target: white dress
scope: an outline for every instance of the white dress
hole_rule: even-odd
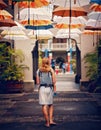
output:
[[[42,105],[49,105],[53,104],[53,89],[50,87],[41,86],[39,92],[39,104]]]

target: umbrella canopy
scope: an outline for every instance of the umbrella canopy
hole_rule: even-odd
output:
[[[54,37],[59,38],[69,38],[69,33],[69,29],[58,29],[54,28],[49,30],[53,33]],[[78,29],[71,29],[71,32],[70,36],[72,36],[72,38],[77,37],[81,34],[81,31]]]
[[[3,38],[11,40],[26,40],[30,38],[25,35],[13,35],[7,34],[9,35],[5,35]]]
[[[84,34],[91,35],[98,34],[96,35],[101,35],[101,31],[95,31],[89,30],[85,30],[81,33]]]
[[[41,30],[46,30],[52,28],[53,28],[53,26],[49,24],[49,25],[38,26],[28,25],[25,26],[26,30],[27,29],[39,30],[43,29]]]
[[[13,27],[8,28],[1,32],[1,35],[9,35],[7,34],[12,35],[26,35],[26,34],[21,28],[17,26],[13,26]]]
[[[53,23],[49,20],[30,20],[30,25],[37,26],[47,25]],[[20,21],[20,23],[24,25],[28,25],[28,20],[24,20]]]
[[[68,7],[57,7],[57,8],[53,10],[53,15],[62,16],[63,17],[70,16],[75,17],[82,16],[86,16],[87,14],[87,12],[83,9],[85,8],[79,7],[72,7],[71,10],[71,14],[70,12],[70,8]]]
[[[3,0],[0,0],[0,9],[4,9],[8,6],[7,5]]]
[[[35,0],[33,1],[27,1],[19,2],[18,4],[19,8],[28,8],[28,7],[32,8],[36,8],[44,6],[48,6],[49,4],[49,0]]]
[[[4,10],[0,10],[0,20],[4,19],[8,19],[13,17],[8,11]]]
[[[95,3],[91,5],[90,8],[91,10],[96,11],[97,11],[101,12],[101,5]]]
[[[11,19],[3,19],[5,20],[0,20],[0,27],[4,26],[9,27],[16,26],[17,24]]]
[[[57,28],[69,28],[69,22],[70,18],[68,17],[62,17],[58,16],[57,18],[56,15],[53,19],[53,22],[54,20],[57,24],[54,26]],[[70,28],[78,28],[82,27],[86,24],[87,20],[81,16],[77,17],[71,17],[71,23]]]
[[[89,19],[86,24],[86,25],[85,29],[89,30],[87,29],[92,30],[101,30],[101,21],[96,20],[92,19]]]
[[[88,18],[97,20],[101,20],[101,12],[92,12],[88,14]]]
[[[90,0],[91,3],[94,3],[101,4],[101,0]]]
[[[34,40],[37,36],[37,39],[49,39],[53,37],[53,34],[48,30],[34,30],[34,34],[33,36],[33,31],[28,34],[30,37],[30,38],[34,38]]]
[[[30,19],[39,20],[51,20],[52,16],[52,14],[44,8],[27,8],[23,9],[19,12],[20,16],[20,20],[27,20],[25,19],[29,20],[28,19],[32,20]],[[30,12],[30,13],[29,14],[29,12]],[[17,15],[17,17],[18,17],[18,16]]]
[[[68,7],[70,4],[70,0],[51,0],[51,3],[54,5],[65,7]],[[71,5],[72,7],[77,6],[75,7],[80,6],[88,5],[90,2],[90,0],[71,0]]]

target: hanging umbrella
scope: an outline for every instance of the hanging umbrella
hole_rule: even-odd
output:
[[[101,12],[92,12],[88,14],[88,18],[97,20],[101,20]]]
[[[3,0],[0,0],[0,9],[4,9],[8,6],[7,5]]]
[[[53,18],[53,22],[54,20],[57,24],[56,23],[55,28],[61,28],[59,29],[64,28],[69,28],[69,20],[70,18],[68,17],[55,17],[57,18]],[[77,17],[71,17],[71,21],[70,29],[71,28],[79,28],[84,26],[87,20],[85,19],[81,16]]]
[[[49,20],[30,20],[30,25],[38,26],[50,24],[53,23]],[[24,20],[20,21],[20,23],[24,25],[28,25],[28,20]]]
[[[27,8],[23,9],[19,12],[20,16],[20,20],[27,20],[25,19],[29,20],[28,19],[32,20],[30,19],[37,20],[51,20],[52,16],[52,14],[44,8]],[[30,15],[28,11],[30,10]]]
[[[81,33],[84,34],[91,35],[95,34],[99,35],[97,34],[101,35],[101,31],[97,31],[96,29],[96,31],[90,30],[85,30]]]
[[[80,6],[78,7],[82,6],[87,5],[90,3],[90,0],[52,0],[51,1],[52,4],[57,6],[68,7],[70,3],[70,1],[71,1],[71,5],[72,7],[77,6],[75,7]]]
[[[13,40],[26,40],[30,38],[25,35],[15,35],[7,34],[9,35],[6,35],[2,38],[6,39]]]
[[[86,24],[85,29],[90,30],[101,30],[101,21],[96,20],[92,19],[89,19]]]
[[[24,31],[19,27],[18,26],[14,26],[9,28],[8,28],[1,32],[1,35],[9,35],[7,34],[14,35],[26,35]]]
[[[70,16],[75,17],[82,16],[86,16],[87,14],[87,12],[83,9],[85,8],[79,7],[72,7],[71,9],[68,7],[57,7],[57,8],[53,10],[53,15],[62,16],[63,17]]]
[[[38,26],[28,25],[25,26],[26,30],[27,29],[39,30],[43,29],[41,30],[46,30],[52,28],[53,28],[53,26],[49,24],[49,25]]]
[[[4,10],[0,10],[0,20],[4,19],[8,19],[13,17],[8,11]]]
[[[8,39],[16,40],[20,40],[23,39],[21,40],[25,39],[29,39],[27,35],[26,34],[25,29],[24,31],[21,27],[15,26],[8,28],[1,32],[1,36],[2,34],[3,38]]]
[[[91,10],[96,11],[97,11],[101,12],[101,5],[95,3],[91,5],[90,8]]]
[[[16,26],[17,24],[11,19],[3,19],[5,20],[0,20],[0,27],[4,26],[9,27]]]
[[[94,3],[101,4],[101,0],[90,0],[90,3]]]
[[[27,35],[31,37],[29,38],[34,38],[34,40],[37,36],[37,39],[49,39],[53,37],[53,33],[52,35],[51,31],[47,30],[34,30],[34,34],[33,36],[33,31],[32,31]]]
[[[32,1],[27,1],[19,2],[18,4],[19,8],[28,8],[28,7],[32,8],[36,8],[44,6],[48,6],[49,4],[49,0],[34,0]]]

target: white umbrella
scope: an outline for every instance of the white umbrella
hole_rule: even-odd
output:
[[[88,5],[90,2],[90,0],[55,0],[50,0],[53,5],[61,6],[66,7],[68,7],[70,5],[70,1],[71,1],[71,6],[73,7],[74,6],[78,7],[76,6],[81,6]]]
[[[25,28],[24,31],[21,27],[15,26],[14,26],[10,28],[9,27],[2,31],[1,34],[3,37],[3,38],[7,39],[16,40],[20,40],[29,39],[27,35],[26,36]]]
[[[58,34],[54,37],[57,38],[69,38],[69,34]],[[75,38],[74,39],[79,37],[79,34],[71,34],[71,38]]]
[[[101,19],[100,21],[92,19],[89,19],[86,24],[86,26],[96,27],[100,27],[101,29]]]
[[[53,19],[54,22],[56,23],[58,23],[54,26],[61,29],[62,28],[69,28],[69,26],[70,18],[68,17],[55,16]],[[78,17],[71,17],[71,28],[76,28],[85,26],[85,25],[87,21],[84,17],[80,16]]]
[[[88,14],[88,18],[90,19],[101,20],[101,12],[92,12]]]
[[[2,34],[0,35],[9,35],[7,34],[12,35],[26,35],[26,34],[21,28],[17,26],[14,26],[9,28],[9,27],[0,33]]]
[[[13,40],[26,40],[30,38],[25,35],[6,35],[2,38]]]
[[[42,8],[27,8],[23,9],[19,12],[20,16],[20,20],[32,19],[35,20],[51,20],[52,16],[52,14],[48,11],[46,10],[48,9]],[[17,17],[18,17],[18,16],[17,15]]]
[[[44,38],[42,39],[46,38],[44,39],[48,38],[46,39],[51,38],[53,37],[53,36],[52,32],[48,30],[34,30],[34,34],[33,36],[33,32],[32,30],[29,34],[28,32],[28,36],[30,36],[32,38],[38,37],[36,38],[41,39]]]
[[[49,29],[53,34],[55,36],[58,34],[62,35],[63,34],[69,34],[69,29],[63,29],[51,28],[53,29]],[[78,29],[71,29],[71,34],[75,33],[76,34],[81,34],[81,31]]]

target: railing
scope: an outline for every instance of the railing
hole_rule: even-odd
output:
[[[68,44],[66,43],[53,43],[49,44],[45,43],[47,44],[41,44],[40,42],[39,46],[39,50],[44,51],[46,49],[53,51],[53,50],[56,51],[63,51],[68,49]]]

